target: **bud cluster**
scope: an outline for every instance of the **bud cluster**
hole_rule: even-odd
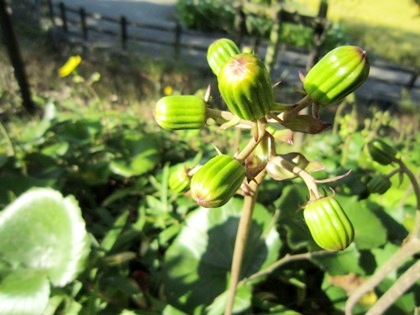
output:
[[[201,206],[211,208],[223,206],[238,192],[247,194],[248,182],[255,181],[258,174],[267,174],[278,181],[301,177],[307,186],[310,193],[310,199],[304,210],[305,220],[315,241],[319,246],[328,250],[343,250],[353,241],[354,229],[344,211],[333,196],[323,196],[318,192],[316,180],[308,173],[324,168],[320,163],[308,161],[301,153],[276,154],[275,141],[293,142],[293,132],[319,133],[330,125],[319,120],[317,111],[318,105],[326,105],[340,101],[364,82],[369,74],[369,64],[365,50],[355,46],[341,46],[331,51],[316,64],[302,79],[303,87],[307,94],[296,104],[286,104],[276,103],[270,74],[259,56],[254,53],[243,53],[231,39],[222,38],[212,43],[207,50],[207,61],[211,70],[216,77],[218,90],[229,111],[222,111],[211,108],[210,89],[204,98],[191,95],[166,96],[158,101],[155,108],[155,119],[162,128],[170,130],[189,129],[199,129],[205,126],[211,118],[220,126],[219,130],[234,127],[251,130],[253,135],[248,145],[234,156],[220,154],[205,162],[200,168],[192,170],[184,167],[176,169],[169,177],[169,187],[177,193],[190,192],[191,197]],[[377,152],[375,157],[383,162],[395,160],[395,154],[389,153],[387,158]],[[300,114],[301,109],[313,105],[313,115]],[[371,183],[371,189],[378,191],[385,191],[376,183]],[[375,145],[377,151],[379,146]]]

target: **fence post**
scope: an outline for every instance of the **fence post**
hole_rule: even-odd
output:
[[[52,2],[52,0],[46,0],[47,4],[49,18],[50,18],[52,25],[56,26],[55,25],[55,19],[54,10]]]
[[[30,113],[34,113],[36,108],[32,100],[29,84],[27,78],[23,61],[20,52],[17,39],[15,34],[10,16],[7,10],[6,0],[0,0],[0,23],[3,33],[3,37],[4,43],[7,48],[8,54],[14,70],[14,74],[17,82],[19,86],[22,98],[22,102],[25,109]]]
[[[411,90],[414,86],[419,74],[419,70],[417,69],[412,71],[411,70],[411,74],[410,78],[405,87],[407,90]]]
[[[234,22],[235,40],[238,45],[238,46],[242,45],[242,41],[245,33],[246,33],[246,24],[245,26],[246,20],[246,16],[244,10],[244,5],[241,0],[236,0],[233,7],[235,13]]]
[[[177,60],[180,58],[181,48],[181,38],[182,30],[181,25],[177,22],[176,21],[175,30],[175,39],[174,48],[175,56],[175,60]]]
[[[60,2],[59,5],[60,10],[60,14],[63,26],[62,24],[62,26],[64,31],[67,32],[68,32],[67,20],[66,13],[66,8],[64,3],[62,2]]]
[[[314,27],[314,31],[312,39],[312,48],[307,59],[306,70],[309,70],[316,62],[319,58],[321,46],[324,40],[326,35],[327,21],[326,19],[328,10],[328,4],[327,0],[321,0],[319,8],[316,22]]]
[[[121,16],[120,21],[121,42],[123,50],[126,50],[127,48],[127,42],[128,38],[127,31],[127,20],[125,16]]]
[[[84,8],[80,8],[79,11],[81,25],[82,37],[86,42],[88,39],[88,31],[86,21],[86,13]]]

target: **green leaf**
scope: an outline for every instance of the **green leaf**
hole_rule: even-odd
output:
[[[349,197],[344,197],[337,195],[337,199],[340,203],[347,214],[355,229],[355,237],[354,241],[358,249],[366,249],[375,248],[384,245],[387,240],[387,231],[376,214],[376,212],[382,211],[378,205],[366,200],[357,200],[357,196]]]
[[[326,274],[323,281],[322,286],[322,291],[325,292],[334,308],[343,312],[345,307],[345,304],[348,298],[347,292],[341,287],[337,285],[332,284],[330,275]],[[357,303],[353,309],[352,314],[357,315],[361,315],[366,313],[367,309],[371,306],[370,304],[366,305],[360,304],[362,303]]]
[[[4,277],[0,276],[0,315],[32,315],[43,314],[43,312],[47,306],[50,292],[49,282],[45,273],[36,270],[26,269],[21,269],[9,272]]]
[[[233,199],[221,208],[208,209],[200,208],[190,214],[186,220],[185,226],[166,252],[163,274],[165,292],[170,303],[184,311],[192,313],[195,308],[203,304],[208,305],[219,295],[225,291],[227,275],[230,271],[236,233],[243,202],[239,199]],[[249,276],[272,263],[277,259],[280,243],[279,236],[274,227],[271,214],[261,205],[256,205],[251,226],[251,230],[246,249],[242,269],[241,278]]]
[[[328,255],[319,256],[311,258],[311,260],[320,267],[331,275],[341,275],[350,273],[354,273],[360,275],[364,275],[365,271],[359,266],[360,253],[356,248],[354,244],[352,244],[346,249],[342,251],[335,252]]]
[[[27,268],[44,272],[55,286],[63,286],[73,280],[81,269],[84,259],[88,255],[89,245],[85,226],[78,203],[72,196],[64,198],[60,193],[54,190],[45,188],[36,188],[24,193],[0,213],[0,257],[14,269]]]
[[[281,197],[275,202],[276,207],[280,210],[279,224],[287,230],[287,238],[289,246],[294,249],[297,249],[310,243],[314,243],[305,222],[303,218],[302,207],[307,201],[307,188],[303,189],[302,186],[296,185],[289,185],[283,189]]]
[[[234,304],[233,309],[233,314],[237,314],[246,310],[251,307],[252,291],[252,286],[249,285],[239,286],[236,292]],[[229,291],[225,291],[215,299],[213,303],[206,308],[206,315],[219,315],[223,314],[226,307],[227,301],[229,295]]]
[[[186,313],[182,312],[179,310],[170,305],[166,305],[162,311],[162,315],[187,315]]]
[[[110,164],[111,170],[116,174],[126,177],[136,176],[144,174],[152,170],[156,166],[159,161],[159,146],[157,141],[153,137],[145,135],[137,136],[136,137],[132,136],[128,136],[128,138],[123,140],[124,148],[127,152],[123,158],[118,160],[112,161]]]
[[[9,159],[8,155],[1,153],[0,154],[0,168],[4,166],[8,161]]]

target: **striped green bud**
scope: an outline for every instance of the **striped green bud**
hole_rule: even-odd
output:
[[[169,182],[169,188],[175,192],[179,193],[183,193],[187,191],[188,190],[190,186],[191,178],[188,173],[190,169],[183,165],[180,167],[176,167],[171,173],[169,177],[168,184]]]
[[[274,102],[273,90],[269,74],[264,64],[259,57],[253,54],[245,53],[236,55],[229,59],[221,69],[218,78],[218,84],[219,90],[230,111],[243,119],[250,120],[256,120],[261,118],[268,114]]]
[[[226,155],[219,155],[209,160],[192,176],[190,189],[193,199],[201,206],[207,208],[213,208],[220,207],[227,203],[237,191],[240,187],[245,177],[245,168],[237,160],[230,156]]]
[[[358,46],[340,46],[329,52],[314,65],[307,74],[303,82],[305,90],[312,100],[320,104],[325,105],[338,102],[346,96],[356,90],[368,77],[370,68],[366,52]]]
[[[222,38],[215,41],[209,46],[207,53],[207,61],[214,74],[218,76],[220,70],[229,59],[235,55],[240,54],[240,50],[236,44],[231,40],[226,38]]]
[[[350,245],[354,238],[354,228],[341,206],[331,195],[311,202],[304,207],[304,218],[312,236],[317,245],[324,249],[332,251],[343,250]]]
[[[392,184],[389,178],[386,176],[382,174],[377,174],[368,181],[367,186],[369,192],[372,193],[383,194],[390,188]]]
[[[397,153],[396,149],[392,147],[385,142],[378,138],[374,138],[376,139],[373,139],[367,143],[367,148],[370,155],[373,160],[383,165],[388,165],[392,163],[397,161],[396,157]]]
[[[162,128],[170,130],[199,129],[204,126],[206,119],[206,102],[200,97],[192,95],[177,95],[173,96],[167,96],[160,99],[157,103],[155,109],[155,120]]]

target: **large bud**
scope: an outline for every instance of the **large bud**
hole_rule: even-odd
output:
[[[303,84],[305,90],[312,100],[320,104],[325,105],[338,102],[358,88],[368,77],[370,68],[366,52],[358,46],[340,46],[329,52],[312,67],[305,77]]]
[[[245,168],[237,160],[230,156],[226,155],[219,155],[206,162],[192,177],[190,187],[192,196],[197,203],[203,207],[208,208],[212,208],[221,207],[230,200],[240,187],[245,177]]]
[[[354,229],[351,222],[338,202],[331,195],[311,202],[304,207],[304,218],[314,240],[321,248],[333,251],[346,249],[350,245],[354,238]]]
[[[207,53],[207,61],[214,74],[218,76],[220,70],[229,59],[234,56],[241,53],[238,47],[232,40],[226,38],[222,38],[215,41],[209,46]]]
[[[195,129],[199,129],[204,126],[206,119],[206,102],[200,97],[192,95],[175,95],[173,96],[167,96],[160,99],[157,103],[155,109],[155,120],[162,128],[170,130]]]
[[[257,55],[247,53],[243,53],[234,56],[228,60],[219,72],[218,81],[219,90],[230,111],[243,119],[250,120],[255,120],[264,117],[270,110],[274,102],[273,91],[270,77],[264,64]]]

